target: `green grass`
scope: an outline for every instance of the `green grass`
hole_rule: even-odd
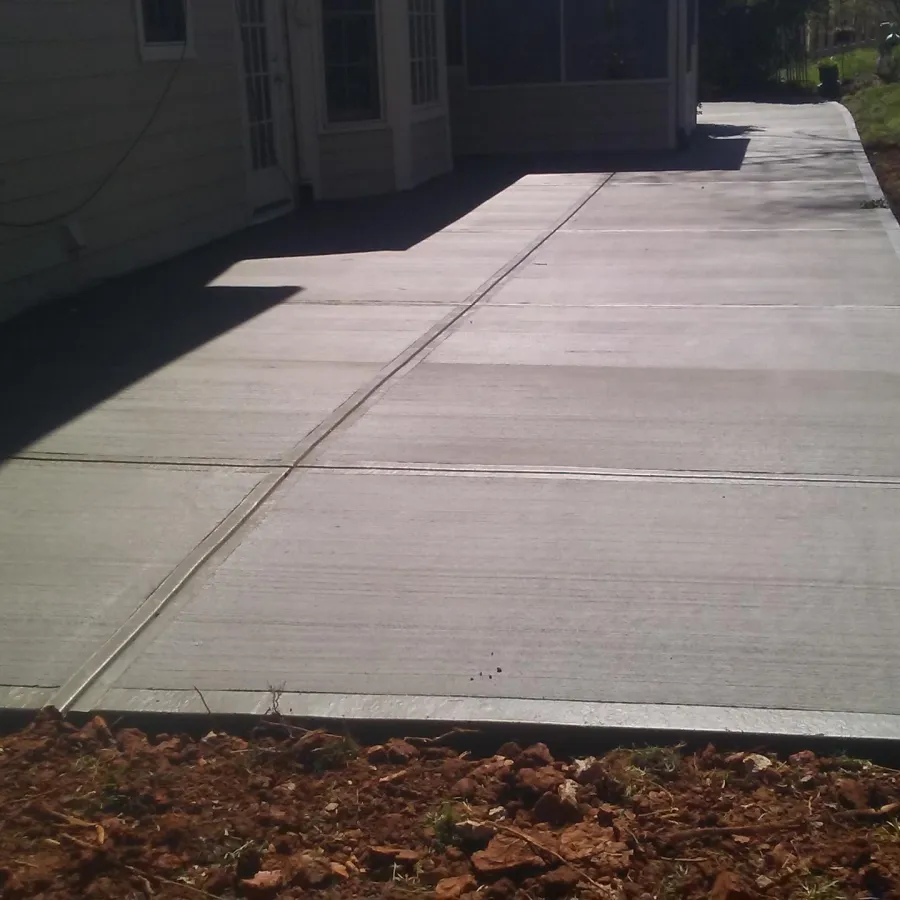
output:
[[[845,97],[844,102],[853,115],[863,142],[867,148],[875,148],[900,145],[900,83],[895,84],[880,84],[867,87]]]
[[[836,55],[809,62],[806,68],[805,76],[801,79],[801,83],[809,87],[815,87],[819,82],[818,65],[833,61],[838,67],[842,82],[849,82],[875,74],[878,55],[874,48],[862,48]],[[782,72],[781,76],[784,81],[787,76],[787,72]]]

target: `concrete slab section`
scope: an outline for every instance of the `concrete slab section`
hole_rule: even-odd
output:
[[[838,183],[823,191],[814,185],[798,182],[677,184],[653,185],[620,184],[613,180],[568,223],[565,230],[655,230],[670,229],[702,231],[764,229],[774,232],[785,229],[839,230],[882,227],[877,211],[861,208],[871,194],[861,181]]]
[[[326,447],[314,462],[326,465],[416,465],[581,468],[605,470],[737,472],[900,478],[900,380],[896,374],[674,368],[424,365],[400,382],[376,407]]]
[[[34,443],[28,452],[72,456],[80,458],[276,463],[339,404],[377,375],[380,369],[450,311],[451,307],[311,307],[287,304],[272,309],[169,364]]]
[[[763,708],[894,714],[900,712],[900,680],[893,653],[900,617],[900,566],[895,548],[900,537],[900,488],[879,486],[741,482],[719,478],[680,481],[307,472],[292,477],[243,539],[179,601],[180,613],[147,634],[142,653],[123,660],[103,683],[123,690],[264,690],[283,681],[288,691],[358,694],[423,695]]]
[[[39,705],[49,699],[43,689],[58,686],[118,628],[182,559],[250,492],[266,473],[261,470],[165,467],[12,461],[0,469],[0,684],[36,690],[10,692],[5,699],[14,706]]]
[[[552,238],[490,296],[490,303],[561,305],[688,305],[891,306],[899,304],[900,259],[884,230],[867,229],[853,232],[801,231],[595,233],[591,232],[561,232]]]
[[[715,306],[657,307],[567,307],[485,305],[474,311],[428,354],[428,363],[624,368],[760,370],[794,372],[866,372],[900,375],[900,308]]]

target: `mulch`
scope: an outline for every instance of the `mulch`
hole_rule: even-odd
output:
[[[75,898],[128,900],[132,898],[399,898],[619,898],[633,900],[788,898],[826,900],[900,897],[900,773],[865,761],[804,751],[781,759],[775,753],[720,752],[712,746],[688,754],[682,747],[625,748],[582,758],[555,758],[548,746],[505,744],[488,756],[474,754],[465,729],[432,739],[396,738],[376,747],[360,747],[348,736],[305,730],[272,715],[245,737],[212,730],[202,737],[111,728],[99,717],[78,728],[48,708],[23,730],[0,738],[0,894],[5,900]]]

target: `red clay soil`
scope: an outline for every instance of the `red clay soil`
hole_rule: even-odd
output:
[[[347,738],[267,720],[248,739],[212,731],[201,739],[163,734],[150,737],[134,729],[112,730],[99,718],[78,729],[48,709],[27,729],[0,739],[0,894],[5,900],[75,898],[128,900],[132,898],[399,898],[585,898],[746,900],[761,897],[825,900],[900,897],[900,773],[853,759],[819,757],[808,751],[781,760],[772,754],[703,752],[687,755],[678,747],[619,750],[586,759],[555,759],[546,746],[503,745],[491,758],[475,758],[463,749],[469,736],[460,730],[438,739],[395,739],[380,747],[360,748]]]

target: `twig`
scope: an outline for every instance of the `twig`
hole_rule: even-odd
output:
[[[887,804],[877,809],[864,809],[841,811],[835,815],[839,818],[845,818],[871,820],[875,820],[892,816],[900,813],[900,802]]]
[[[107,857],[109,862],[146,881],[156,881],[174,887],[179,888],[196,895],[214,900],[220,900],[214,895],[190,884],[169,879],[154,873],[148,873],[112,857]],[[84,850],[92,852],[103,852],[101,848],[63,833],[59,837]]]
[[[409,736],[403,739],[414,746],[439,746],[456,737],[481,734],[479,730],[474,729],[454,728],[451,730],[433,738]]]
[[[193,685],[193,689],[199,697],[206,711],[209,716],[214,716],[203,694],[197,686]]]
[[[602,892],[606,890],[604,886],[590,877],[585,871],[575,865],[561,854],[543,844],[516,828],[498,823],[472,820],[474,825],[487,826],[499,831],[510,835],[524,841],[538,850],[551,856],[574,871],[584,880],[598,890]]]
[[[798,829],[802,828],[808,824],[806,820],[762,825],[703,827],[674,832],[662,839],[665,844],[674,844],[697,838],[734,835],[762,835],[782,831]]]

